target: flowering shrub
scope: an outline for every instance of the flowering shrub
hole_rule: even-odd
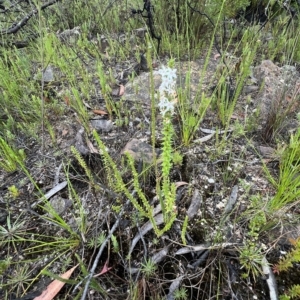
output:
[[[170,182],[169,176],[172,165],[172,138],[174,132],[172,122],[172,116],[174,112],[174,108],[176,101],[176,69],[171,69],[173,68],[163,66],[160,70],[154,73],[161,75],[162,82],[159,88],[158,95],[159,99],[158,106],[163,119],[163,127],[162,131],[163,139],[163,145],[161,159],[162,159],[161,180],[161,187],[158,179],[157,187],[165,223],[167,227],[171,227],[172,224],[176,217],[175,201],[176,195],[176,189],[174,183]]]

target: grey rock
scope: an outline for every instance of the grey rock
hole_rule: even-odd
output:
[[[105,132],[108,132],[112,130],[113,128],[113,122],[111,120],[99,119],[94,119],[90,121],[90,122],[93,128],[97,130],[101,130]]]
[[[54,75],[53,70],[51,66],[47,66],[42,75],[42,76],[38,73],[34,75],[34,80],[41,80],[41,76],[42,78],[45,83],[48,83],[54,80]]]
[[[286,65],[282,67],[277,66],[273,62],[269,60],[265,60],[258,66],[253,69],[253,74],[258,82],[262,83],[262,87],[258,95],[254,100],[256,107],[260,109],[262,121],[267,119],[268,115],[272,109],[282,109],[282,113],[286,107],[288,107],[293,99],[300,95],[300,83],[299,72],[297,72],[296,68],[291,66]]]
[[[79,39],[80,35],[80,27],[78,26],[72,29],[68,29],[58,34],[57,35],[59,39],[63,42],[74,43]]]

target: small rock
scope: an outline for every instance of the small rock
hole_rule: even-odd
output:
[[[259,146],[258,147],[259,153],[265,158],[271,158],[275,153],[275,149],[271,147]]]
[[[143,162],[150,164],[154,163],[153,158],[153,150],[152,146],[146,143],[134,138],[128,142],[124,148],[121,153],[126,154],[127,153],[131,155],[135,161],[143,160]],[[159,151],[160,150],[156,149],[156,154],[159,155]]]
[[[101,131],[107,132],[111,131],[113,127],[113,122],[111,120],[99,119],[94,119],[90,121],[90,122],[94,129],[99,130],[103,130]]]
[[[45,70],[43,74],[43,80],[46,82],[50,82],[54,80],[53,70],[51,66],[48,66]]]
[[[90,153],[89,149],[86,146],[83,137],[84,132],[84,128],[80,128],[75,137],[75,147],[82,155],[86,155]]]
[[[80,27],[78,26],[72,29],[68,29],[63,31],[63,32],[57,34],[58,38],[63,42],[74,43],[76,43],[79,38],[80,34]]]
[[[291,101],[293,101],[299,96],[300,92],[300,81],[299,74],[295,67],[286,65],[282,67],[276,66],[273,62],[269,60],[265,60],[258,66],[253,69],[253,74],[259,83],[264,83],[258,95],[254,100],[256,107],[260,108],[261,116],[261,120],[263,124],[268,118],[269,114],[272,109],[280,112],[284,112],[287,107],[291,105]],[[293,109],[292,107],[289,109]]]
[[[49,201],[52,207],[56,212],[57,214],[61,215],[66,209],[72,205],[72,202],[70,200],[64,199],[58,196],[55,196]]]
[[[53,70],[51,66],[47,66],[43,73],[43,81],[46,83],[48,83],[54,80]],[[35,74],[34,76],[34,80],[41,80],[41,75],[39,74]]]
[[[215,183],[215,180],[212,178],[208,178],[208,183],[213,184]]]
[[[254,92],[258,91],[259,87],[254,85],[246,85],[248,86],[244,86],[243,90],[243,94],[247,95]]]
[[[147,28],[145,27],[141,27],[143,28],[140,28],[133,30],[133,34],[138,37],[142,39],[143,38],[144,38],[147,31]]]

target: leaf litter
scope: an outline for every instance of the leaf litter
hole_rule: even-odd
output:
[[[117,254],[111,253],[114,269],[118,268],[123,279],[128,279],[127,268],[129,275],[140,274],[141,268],[128,267],[126,257],[131,254],[133,265],[140,265],[144,260],[143,240],[146,244],[150,259],[156,264],[164,267],[164,271],[156,278],[157,282],[163,281],[164,272],[172,274],[168,288],[167,298],[172,299],[174,293],[182,284],[187,287],[189,278],[200,282],[204,272],[198,269],[199,264],[206,264],[205,270],[213,272],[217,276],[215,265],[217,257],[225,267],[227,259],[233,265],[238,263],[236,247],[243,244],[245,228],[235,223],[236,218],[250,203],[243,194],[247,190],[238,180],[243,179],[245,185],[251,185],[250,194],[259,191],[267,197],[273,193],[270,184],[262,175],[262,168],[256,152],[246,148],[247,141],[241,137],[236,138],[232,148],[226,149],[219,156],[215,148],[216,136],[233,133],[235,129],[221,130],[214,111],[209,111],[191,146],[184,152],[184,165],[171,171],[172,181],[189,185],[179,198],[177,222],[181,222],[187,214],[191,222],[186,233],[189,245],[182,247],[179,231],[174,228],[157,242],[152,231],[153,227],[150,222],[139,221],[140,227],[138,231],[131,221],[136,213],[125,205],[127,212],[120,219],[115,233],[123,250]],[[70,144],[58,144],[58,148],[70,157],[69,147],[74,144],[94,173],[104,175],[99,177],[104,181],[97,183],[92,189],[88,184],[85,175],[74,161],[70,166],[72,170],[68,175],[78,194],[90,229],[86,239],[91,239],[102,231],[107,233],[117,217],[112,209],[112,205],[118,206],[117,198],[105,180],[105,168],[96,145],[73,114],[68,101],[66,106],[68,117],[57,121],[57,132],[62,131]],[[113,122],[107,119],[105,111],[99,110],[100,104],[94,101],[84,104],[90,111],[104,118],[94,120],[91,115],[89,122],[101,135],[115,161],[121,164],[122,152],[129,151],[137,156],[137,160],[147,158],[147,162],[151,164],[153,160],[153,153],[150,141],[150,130],[145,119],[150,119],[149,102],[149,72],[142,72],[136,79],[135,83],[128,83],[126,90],[122,84],[114,96],[122,96],[130,110],[131,127],[121,127],[113,126]],[[56,194],[71,196],[63,189],[67,186],[64,173],[59,171],[59,180],[53,189],[54,171],[60,162],[61,153],[56,155],[51,147],[51,137],[47,136],[47,155],[56,158],[46,160],[45,164],[35,168],[36,163],[41,161],[41,156],[37,157],[38,144],[33,145],[32,151],[28,153],[29,167],[33,177],[39,184],[46,196],[37,199],[33,197],[34,185],[18,185],[21,192],[28,195],[27,201],[11,202],[11,209],[15,212],[19,209],[25,209],[29,204],[33,210],[41,201],[48,200]],[[199,72],[204,62],[203,58],[190,63],[179,62],[183,70],[192,68],[191,94],[195,96],[199,79]],[[153,175],[151,174],[143,184],[150,201],[157,197],[154,188]],[[104,249],[110,249],[103,247],[98,264],[104,266],[99,277],[101,283],[105,283],[105,276],[112,278],[105,258],[101,259]],[[78,208],[75,203],[60,215],[67,222],[76,222],[73,216]],[[212,58],[203,89],[208,89],[210,75],[215,73],[217,65]],[[38,222],[36,231],[51,235],[57,234],[57,230],[53,224],[44,229],[38,229]],[[158,205],[154,219],[158,226],[164,221]],[[263,148],[258,138],[255,147],[268,155],[273,150]],[[229,214],[226,225],[221,224],[223,213]],[[249,288],[243,295],[258,294],[259,287],[255,292]],[[62,287],[57,281],[53,290],[58,292]],[[93,252],[88,252],[90,263],[94,261]],[[262,277],[257,286],[264,286],[266,282]],[[133,84],[139,84],[140,90],[136,94]],[[8,178],[4,177],[2,186],[7,186]],[[160,77],[154,79],[157,87],[160,83]],[[242,167],[238,165],[239,160],[246,160]],[[135,146],[129,147],[128,143],[135,140]],[[98,211],[101,207],[103,214],[98,218]],[[195,268],[192,275],[190,269],[194,264]],[[81,249],[76,249],[80,254],[85,252]],[[270,292],[272,283],[267,282]],[[118,298],[124,298],[120,291]],[[137,102],[142,108],[136,109]],[[221,237],[222,242],[214,242]],[[27,217],[25,221],[30,222],[31,218]],[[159,155],[159,143],[156,151]],[[103,100],[100,107],[105,107]],[[196,290],[202,288],[200,283]],[[66,128],[60,129],[63,123]],[[264,300],[269,293],[265,292]],[[13,177],[13,181],[17,181],[17,177]],[[212,55],[217,59],[217,53]],[[215,155],[215,161],[210,157]],[[225,288],[227,282],[222,282]],[[272,240],[265,240],[272,244]],[[203,133],[208,135],[202,137]]]

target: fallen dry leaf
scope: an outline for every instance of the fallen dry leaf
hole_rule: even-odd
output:
[[[179,181],[181,182],[175,182],[175,184],[176,188],[177,188],[184,185],[188,185],[188,183],[183,181]]]
[[[124,85],[120,85],[119,92],[119,96],[122,96],[125,92],[125,86]]]
[[[68,96],[64,96],[63,99],[67,106],[70,106],[70,98]]]
[[[214,60],[215,60],[221,56],[218,52],[217,54],[214,55]]]
[[[107,115],[108,113],[102,110],[95,109],[94,111],[93,109],[93,113],[97,114],[98,115]]]
[[[57,280],[53,280],[43,292],[40,296],[34,298],[33,300],[51,300],[55,297],[65,284],[64,282]],[[76,269],[78,265],[76,265],[65,273],[60,276],[61,278],[65,279],[69,279],[74,270]]]
[[[108,260],[107,260],[104,265],[100,273],[93,276],[93,277],[97,277],[102,275],[106,273],[111,269],[112,269],[112,267],[108,267]]]
[[[202,143],[211,139],[215,134],[215,132],[214,132],[210,134],[205,136],[205,137],[200,138],[193,141],[195,143]]]
[[[94,153],[99,154],[98,150],[93,146],[92,142],[88,139],[87,140],[87,145],[90,151],[90,153]]]
[[[299,236],[297,239],[289,238],[288,239],[290,243],[294,246],[297,246],[298,242],[299,244],[300,238]]]

